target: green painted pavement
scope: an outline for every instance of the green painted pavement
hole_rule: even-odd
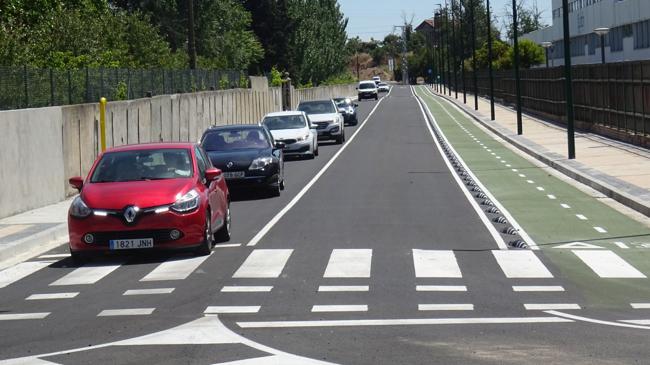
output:
[[[626,216],[595,198],[550,174],[549,167],[540,168],[512,151],[486,133],[473,120],[443,99],[432,95],[422,87],[416,87],[416,93],[424,100],[446,137],[479,180],[509,212],[543,251],[545,256],[552,262],[556,274],[566,278],[580,288],[585,299],[596,307],[612,307],[629,306],[629,302],[650,302],[650,279],[601,279],[569,249],[558,249],[553,247],[572,242],[584,242],[612,250],[630,264],[650,277],[650,228],[639,222]],[[630,248],[620,248],[613,242],[621,242]],[[606,232],[598,232],[594,227],[602,227]],[[587,220],[580,219],[576,215],[583,215]],[[548,194],[554,195],[556,199],[549,199]]]

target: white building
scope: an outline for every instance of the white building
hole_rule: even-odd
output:
[[[607,62],[642,60],[650,59],[650,0],[569,0],[569,14],[572,62],[574,64],[601,63],[601,46],[600,37],[594,33],[594,28],[609,28],[610,32],[605,37],[605,57]],[[552,0],[552,26],[521,36],[539,44],[552,41],[553,45],[549,50],[549,59],[552,66],[564,65],[563,27],[562,12],[562,0]]]

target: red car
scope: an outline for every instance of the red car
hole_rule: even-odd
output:
[[[81,192],[74,200],[69,210],[68,222],[69,230],[69,246],[73,260],[83,262],[89,254],[107,251],[161,249],[195,249],[197,254],[206,255],[211,252],[215,239],[226,242],[230,237],[230,201],[229,192],[221,170],[214,168],[201,146],[191,143],[154,143],[148,144],[123,146],[110,149],[101,154],[94,163],[85,181],[80,177],[70,178],[69,183]]]

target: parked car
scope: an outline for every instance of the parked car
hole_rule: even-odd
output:
[[[211,252],[215,239],[222,241],[230,239],[230,198],[228,189],[221,170],[213,167],[200,145],[189,143],[153,143],[112,148],[99,155],[86,178],[74,177],[69,179],[69,183],[81,193],[71,203],[68,216],[69,246],[72,258],[77,263],[82,263],[93,253],[112,251],[166,249],[194,249],[197,254],[206,255]]]
[[[389,92],[390,90],[390,86],[388,84],[381,82],[380,82],[378,86],[378,91],[381,92]]]
[[[314,126],[313,128],[306,114],[300,111],[287,111],[267,114],[260,124],[267,128],[271,133],[275,141],[284,143],[285,145],[283,152],[285,156],[295,155],[313,158],[318,155],[318,134]]]
[[[378,100],[378,91],[377,86],[374,81],[370,80],[365,81],[361,81],[357,87],[358,93],[358,100],[369,99],[373,99]]]
[[[336,98],[332,100],[334,100],[337,106],[339,111],[344,117],[344,122],[354,125],[358,124],[357,114],[357,110],[358,104],[354,103],[350,98]]]
[[[265,127],[256,125],[229,125],[212,127],[205,131],[201,139],[201,143],[213,165],[223,171],[223,175],[230,187],[241,187],[255,189],[264,188],[273,196],[279,196],[284,187],[284,159],[283,154],[284,142],[275,142],[270,132]]]
[[[328,100],[304,101],[298,105],[298,111],[305,112],[312,124],[316,126],[318,135],[318,139],[328,140],[332,139],[336,141],[337,145],[343,143],[345,139],[344,120],[343,116],[338,111],[338,109],[332,99],[326,99]]]

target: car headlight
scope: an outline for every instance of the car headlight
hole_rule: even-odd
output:
[[[273,160],[272,157],[261,157],[254,159],[248,170],[258,170],[263,169],[267,166],[272,163]]]
[[[297,141],[304,141],[308,139],[309,138],[309,134],[305,134],[307,135],[297,137],[296,140]]]
[[[170,209],[176,212],[181,213],[186,213],[196,209],[199,205],[200,196],[197,191],[193,189],[188,192],[177,200],[174,204],[170,206]]]
[[[71,216],[78,218],[85,218],[89,216],[92,212],[92,211],[85,203],[82,199],[81,196],[77,196],[73,201],[70,208],[69,212]]]

